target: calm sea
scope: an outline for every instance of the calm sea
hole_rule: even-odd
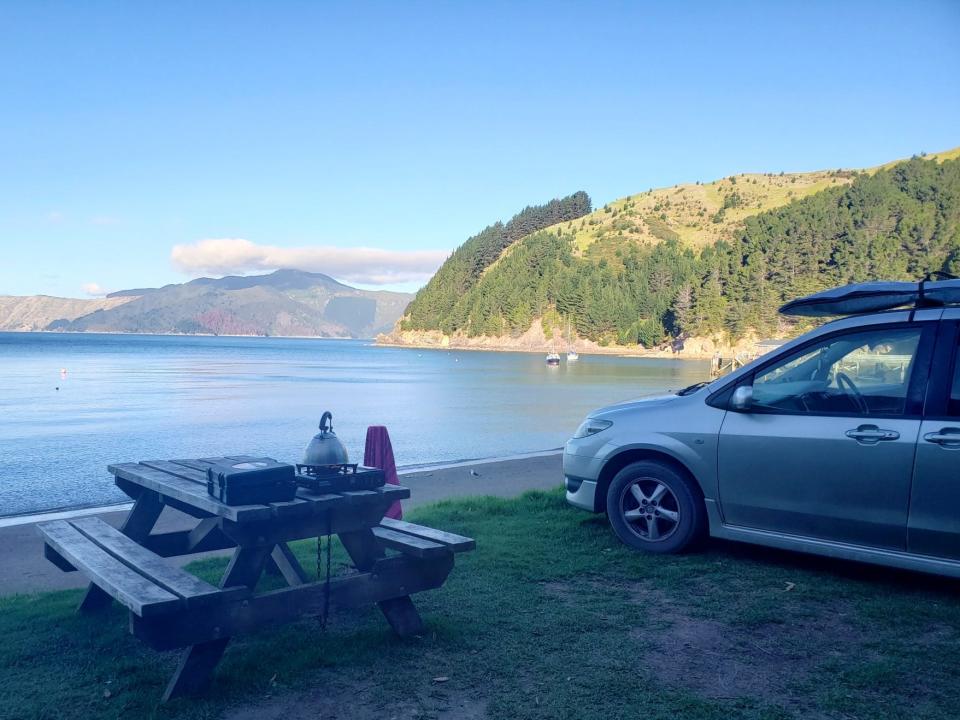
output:
[[[367,341],[299,339],[0,333],[0,516],[70,506],[94,505],[125,500],[106,471],[107,463],[146,459],[196,457],[245,453],[298,462],[325,409],[333,412],[335,429],[355,461],[362,459],[366,426],[381,423],[389,428],[399,466],[498,456],[560,447],[587,412],[599,406],[689,384],[706,377],[706,362],[590,356],[551,369],[540,354],[378,348]]]

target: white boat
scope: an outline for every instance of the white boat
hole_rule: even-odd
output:
[[[546,355],[546,364],[553,366],[560,364],[560,354],[553,352]]]
[[[573,340],[571,334],[571,325],[568,317],[567,325],[566,340],[568,344],[568,350],[566,355],[567,361],[576,361],[579,359],[579,355],[573,347]]]
[[[820,317],[861,314],[906,307],[942,306],[960,304],[960,279],[914,282],[889,281],[858,283],[824,291],[786,303],[778,310],[781,314],[795,316]]]

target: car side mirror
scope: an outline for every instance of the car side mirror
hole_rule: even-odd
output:
[[[753,389],[751,385],[743,385],[735,389],[730,400],[730,410],[738,412],[749,412],[751,408],[753,400]]]

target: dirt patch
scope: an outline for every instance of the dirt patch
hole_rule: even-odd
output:
[[[679,603],[649,585],[639,584],[631,593],[631,600],[647,608],[649,620],[645,627],[635,629],[631,635],[649,646],[646,658],[648,666],[655,676],[671,685],[688,689],[706,698],[714,699],[747,697],[803,711],[804,717],[816,717],[797,688],[810,680],[813,674],[826,660],[857,654],[861,643],[858,631],[850,620],[849,609],[841,603],[813,617],[756,625],[740,625],[697,617]]]
[[[306,691],[281,693],[227,712],[223,720],[478,720],[486,717],[486,701],[475,698],[446,683],[436,683],[423,693],[394,702],[383,703],[374,699],[374,678],[349,684],[340,682],[324,684]]]
[[[628,603],[643,606],[645,621],[627,632],[643,650],[636,663],[656,678],[660,690],[670,689],[687,691],[709,700],[747,699],[790,709],[805,718],[819,719],[829,717],[818,711],[806,688],[827,661],[853,657],[862,660],[867,654],[860,631],[853,622],[849,604],[839,600],[813,616],[783,617],[782,621],[753,624],[706,618],[696,612],[697,588],[681,600],[660,589],[650,582],[616,584],[616,590],[625,594]],[[539,585],[546,594],[567,605],[582,603],[582,592],[611,591],[612,585],[599,583],[546,582]]]

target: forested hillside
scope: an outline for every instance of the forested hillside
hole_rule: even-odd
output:
[[[729,240],[719,240],[700,248],[664,231],[658,242],[643,242],[624,233],[605,233],[584,244],[579,223],[569,221],[523,237],[486,270],[464,257],[457,261],[455,271],[445,265],[410,307],[430,311],[409,313],[400,326],[406,330],[431,330],[470,337],[520,335],[538,318],[563,328],[568,321],[579,336],[605,344],[656,346],[676,336],[723,336],[735,339],[751,331],[765,335],[794,331],[775,312],[781,303],[796,296],[847,283],[872,279],[914,279],[933,269],[960,272],[960,160],[912,159],[871,173],[846,171],[838,183],[780,207],[744,217]],[[744,200],[734,181],[724,194],[726,207],[735,208]]]
[[[587,194],[581,191],[559,200],[553,200],[544,205],[527,207],[506,223],[498,222],[462,243],[418,294],[406,311],[410,325],[422,329],[455,329],[460,325],[452,319],[458,299],[475,287],[485,270],[498,259],[505,249],[521,238],[549,226],[579,218],[591,212],[591,202]]]

